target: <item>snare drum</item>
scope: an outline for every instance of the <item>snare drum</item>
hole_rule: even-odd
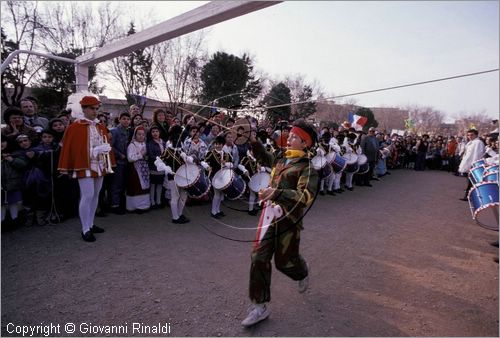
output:
[[[471,189],[468,196],[471,213],[474,220],[482,226],[491,229],[498,230],[499,200],[499,191],[498,184],[493,182],[486,182],[484,183],[480,183]]]
[[[364,174],[368,172],[369,170],[369,164],[366,155],[362,154],[359,154],[358,157],[358,161],[359,169],[357,173],[358,174]]]
[[[210,182],[206,175],[202,167],[198,167],[198,166],[194,164],[189,164],[187,163],[180,166],[176,172],[174,178],[175,184],[179,187],[185,189],[187,192],[189,197],[194,198],[203,198],[210,190]]]
[[[249,182],[248,185],[249,189],[253,192],[257,193],[262,189],[269,187],[270,181],[271,181],[271,177],[269,173],[265,172],[258,172],[251,177]]]
[[[358,157],[356,154],[352,153],[347,153],[342,156],[346,161],[346,165],[347,163],[345,170],[348,173],[354,173],[358,172],[359,168],[358,161]]]
[[[471,168],[473,168],[483,165],[487,164],[486,163],[484,158],[477,160],[473,162]]]
[[[237,199],[242,196],[246,188],[246,184],[244,180],[231,169],[227,168],[223,168],[214,175],[212,180],[212,184],[214,188],[220,190],[231,200]]]
[[[324,167],[319,170],[318,172],[320,179],[327,178],[333,173],[333,170],[331,165],[327,163]]]
[[[330,163],[332,167],[332,169],[334,173],[338,173],[342,172],[345,168],[347,164],[346,160],[339,154],[338,154],[334,152],[329,152],[326,157],[329,164]]]
[[[470,169],[468,176],[472,184],[477,184],[482,182],[484,173],[485,171],[485,165],[481,165]]]
[[[493,182],[498,184],[499,181],[498,180],[499,178],[498,171],[492,171],[486,170],[483,176],[482,181],[483,182]]]
[[[485,167],[485,171],[483,175],[486,175],[492,172],[498,172],[499,170],[499,166],[498,164],[494,164],[494,165],[487,166]]]

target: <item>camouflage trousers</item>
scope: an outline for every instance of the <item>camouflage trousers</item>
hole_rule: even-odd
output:
[[[271,271],[271,260],[274,254],[275,268],[280,271],[292,279],[297,281],[305,278],[308,274],[307,268],[305,261],[299,253],[300,235],[300,228],[294,225],[279,223],[274,226],[269,227],[266,232],[262,241],[254,247],[251,257],[249,296],[253,303],[262,303],[270,301]]]

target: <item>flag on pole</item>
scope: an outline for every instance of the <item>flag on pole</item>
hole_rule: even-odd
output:
[[[368,120],[367,117],[362,116],[354,114],[353,115],[353,121],[351,124],[354,129],[358,131],[363,129]]]

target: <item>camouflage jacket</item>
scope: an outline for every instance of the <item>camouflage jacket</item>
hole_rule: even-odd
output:
[[[310,161],[310,157],[302,157],[287,159],[285,157],[275,160],[271,175],[271,187],[277,189],[271,200],[275,203],[280,205],[283,210],[284,216],[277,223],[279,227],[295,225],[302,229],[302,218],[305,210],[310,207],[316,195],[318,189],[319,177],[317,172],[313,167]],[[261,144],[261,148],[252,142],[252,149],[256,148],[259,149],[256,153],[256,159],[263,155],[262,151],[270,155]]]

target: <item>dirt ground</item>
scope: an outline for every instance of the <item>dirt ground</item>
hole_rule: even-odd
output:
[[[208,205],[187,207],[186,215],[193,221],[184,225],[171,224],[169,208],[143,214],[113,215],[96,219],[96,224],[106,229],[93,244],[81,241],[79,221],[75,219],[54,226],[22,228],[2,234],[2,273],[1,318],[2,336],[20,335],[7,332],[17,325],[59,324],[61,332],[53,336],[154,336],[132,332],[132,322],[153,325],[169,323],[170,336],[499,336],[498,265],[492,260],[499,252],[488,243],[498,238],[498,233],[477,226],[471,219],[468,203],[460,200],[467,180],[444,172],[395,170],[389,175],[374,183],[374,187],[357,187],[338,196],[320,196],[305,219],[301,242],[302,254],[311,265],[311,286],[305,294],[298,294],[296,283],[273,269],[271,317],[251,329],[240,327],[248,306],[247,294],[251,243],[232,241],[213,234],[242,240],[253,238],[254,230],[239,230],[235,227],[251,228],[258,222],[257,217],[225,207],[224,225],[210,218]],[[83,333],[79,330],[92,324],[94,328],[116,325],[127,327],[128,332],[119,334]],[[63,331],[66,323],[74,323],[77,331],[72,334]],[[246,206],[237,200],[229,205],[236,209]]]

